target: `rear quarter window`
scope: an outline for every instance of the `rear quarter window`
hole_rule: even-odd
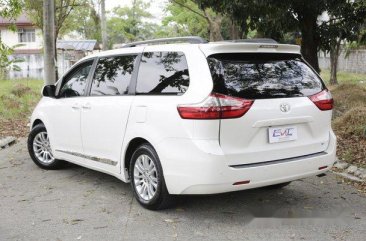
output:
[[[241,98],[252,99],[286,98],[293,97],[301,97],[313,95],[321,91],[325,88],[322,81],[313,70],[302,61],[298,55],[270,54],[238,54],[217,54],[208,57],[208,62],[214,83],[214,92]]]
[[[188,68],[185,56],[182,52],[145,52],[142,56],[139,68],[136,90],[136,94],[159,95],[181,95],[187,91],[189,84],[189,75]]]

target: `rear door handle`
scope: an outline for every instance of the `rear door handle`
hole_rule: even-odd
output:
[[[80,108],[80,105],[78,103],[74,103],[76,104],[72,105],[72,109],[77,110],[81,109]]]
[[[81,107],[84,109],[91,109],[91,104],[90,103],[87,103]]]

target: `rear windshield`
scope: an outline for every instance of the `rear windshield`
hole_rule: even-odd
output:
[[[216,54],[208,57],[208,61],[214,84],[214,92],[241,98],[252,99],[284,98],[309,96],[318,93],[324,89],[324,85],[320,78],[315,74],[313,70],[309,67],[301,60],[299,55],[295,55],[246,53],[231,53],[229,54]]]

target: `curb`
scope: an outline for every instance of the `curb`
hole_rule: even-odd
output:
[[[11,145],[15,144],[16,140],[16,138],[11,136],[10,136],[0,139],[0,149],[4,149],[10,146]]]
[[[342,161],[338,159],[331,170],[331,172],[335,174],[343,177],[352,181],[361,182],[366,182],[366,169],[361,167],[358,167],[354,165],[352,165],[346,162]]]

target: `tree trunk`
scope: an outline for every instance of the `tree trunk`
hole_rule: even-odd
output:
[[[239,34],[240,34],[239,31],[238,25],[236,24],[234,20],[231,20],[230,23],[230,38],[231,40],[235,40],[240,39]]]
[[[341,42],[340,39],[337,39],[335,45],[331,46],[330,53],[330,83],[331,85],[335,85],[338,84],[337,77],[338,59],[339,59],[340,51],[340,46]]]
[[[54,0],[49,0],[47,1],[43,1],[43,12],[44,32],[43,30],[44,38],[44,81],[45,85],[51,85],[55,84],[56,80],[55,57],[55,9]]]
[[[108,48],[107,32],[106,19],[105,4],[105,0],[101,0],[101,24],[102,42],[102,48],[103,50],[107,50]]]
[[[316,30],[317,28],[317,16],[313,16],[311,15],[309,16],[304,16],[301,18],[299,18],[302,37],[301,48],[301,52],[306,61],[320,74],[320,70],[319,66],[317,52],[318,54],[318,48],[320,41],[320,37]]]
[[[221,30],[222,22],[223,18],[221,14],[216,14],[216,16],[210,16],[210,15],[207,9],[205,9],[204,12],[204,14],[208,22],[209,26],[209,35],[210,41],[222,41],[223,39],[221,32]]]
[[[59,33],[59,30],[56,25],[55,27],[55,31],[54,42],[54,49],[55,57],[54,55],[55,65],[55,71],[56,81],[57,81],[59,77],[58,62],[58,58],[57,45],[57,41]]]
[[[239,38],[242,39],[246,39],[247,37],[248,30],[247,17],[245,16],[243,16],[244,21],[243,19],[241,25],[240,23],[239,34]]]

